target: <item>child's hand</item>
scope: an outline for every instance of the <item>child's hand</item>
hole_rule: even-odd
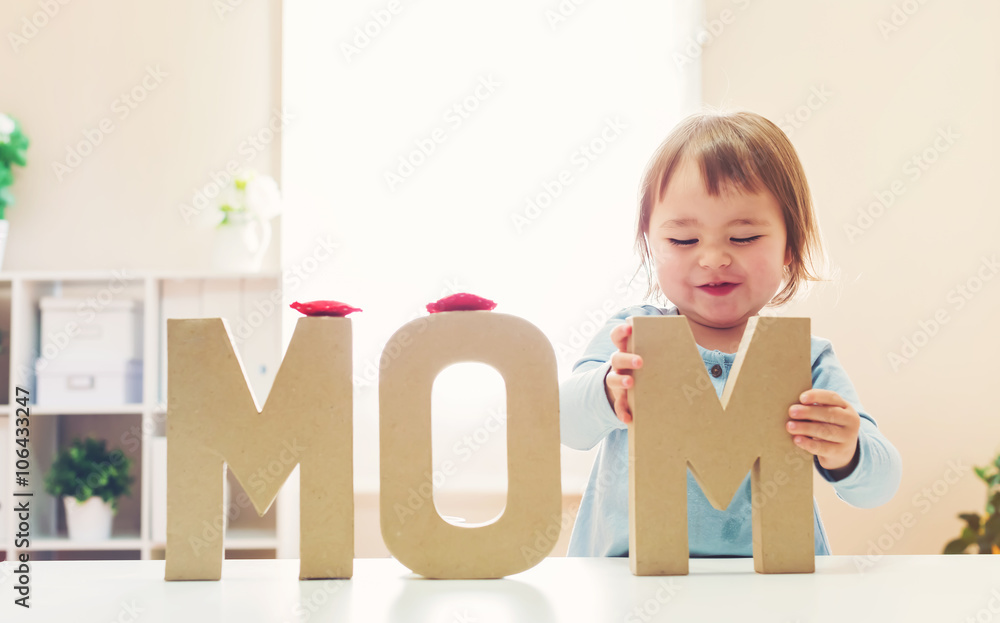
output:
[[[793,441],[799,446],[818,457],[819,464],[824,468],[831,471],[844,468],[851,464],[857,448],[860,417],[854,408],[834,391],[819,389],[811,389],[801,394],[800,399],[802,404],[792,405],[789,409],[789,414],[792,419],[786,424],[787,429],[793,436]]]
[[[610,335],[612,341],[619,351],[611,355],[611,368],[605,379],[605,388],[608,399],[618,419],[627,424],[632,422],[632,415],[629,409],[626,392],[635,386],[631,370],[641,367],[642,363],[641,357],[630,353],[626,350],[628,337],[631,333],[633,327],[626,323],[615,326]]]

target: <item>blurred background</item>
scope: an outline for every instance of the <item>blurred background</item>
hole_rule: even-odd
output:
[[[30,140],[26,166],[14,166],[3,269],[12,386],[35,380],[31,362],[46,354],[42,297],[92,296],[107,289],[114,270],[132,275],[131,288],[113,297],[142,301],[143,396],[113,408],[56,406],[41,429],[52,457],[78,432],[132,445],[137,487],[114,521],[118,545],[71,543],[60,507],[53,504],[42,528],[47,556],[159,557],[163,493],[157,473],[164,429],[164,318],[222,314],[253,338],[237,344],[261,405],[299,314],[286,306],[294,300],[336,299],[365,309],[353,316],[356,557],[387,556],[378,528],[378,371],[383,347],[396,328],[424,314],[427,303],[457,292],[474,292],[538,326],[552,342],[562,380],[604,318],[641,300],[646,290],[632,249],[639,180],[653,150],[680,119],[704,106],[755,111],[780,125],[794,144],[807,174],[830,261],[829,280],[778,313],[812,318],[812,333],[831,340],[866,409],[902,454],[905,476],[894,500],[876,509],[851,508],[817,475],[815,492],[834,554],[937,554],[963,530],[958,513],[983,511],[987,489],[972,468],[992,464],[1000,447],[1000,418],[991,403],[988,356],[997,346],[997,234],[1000,217],[988,181],[996,159],[1000,5],[982,0],[935,3],[901,0],[778,3],[753,0],[468,3],[455,0],[385,0],[331,4],[317,0],[176,2],[7,0],[0,12],[6,43],[0,52],[0,108]],[[441,514],[485,522],[502,511],[507,487],[504,383],[485,364],[465,363],[446,368],[434,384],[434,467],[452,460],[458,470],[435,482],[435,502]],[[218,259],[229,229],[217,227],[220,205],[246,170],[274,179],[283,197],[281,214],[264,218],[270,242],[248,241],[255,261],[236,267]],[[295,489],[288,489],[266,519],[247,519],[245,547],[226,548],[232,556],[297,556]],[[562,448],[564,511],[561,555],[596,452]],[[2,417],[3,448],[13,448],[12,418]],[[7,555],[15,551],[10,532],[0,523]]]

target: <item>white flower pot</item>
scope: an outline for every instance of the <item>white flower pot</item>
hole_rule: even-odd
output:
[[[113,516],[113,512],[110,503],[104,501],[99,497],[93,496],[81,503],[73,497],[65,496],[63,500],[65,508],[69,539],[75,541],[90,541],[105,540],[110,539]]]
[[[271,240],[272,230],[269,222],[261,218],[250,218],[240,215],[230,215],[230,222],[216,227],[216,236],[213,252],[213,266],[216,270],[224,272],[258,272]]]
[[[0,269],[2,269],[3,260],[5,251],[9,228],[9,222],[5,219],[0,219]]]

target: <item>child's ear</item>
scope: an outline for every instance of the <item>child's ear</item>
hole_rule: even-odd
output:
[[[791,262],[792,258],[792,250],[790,246],[791,245],[786,245],[786,253],[784,263],[785,266],[789,266]]]

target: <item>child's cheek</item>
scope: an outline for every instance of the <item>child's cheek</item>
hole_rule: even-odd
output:
[[[659,240],[652,243],[651,250],[654,257],[658,262],[668,262],[672,255],[671,250],[671,246],[667,241]]]

